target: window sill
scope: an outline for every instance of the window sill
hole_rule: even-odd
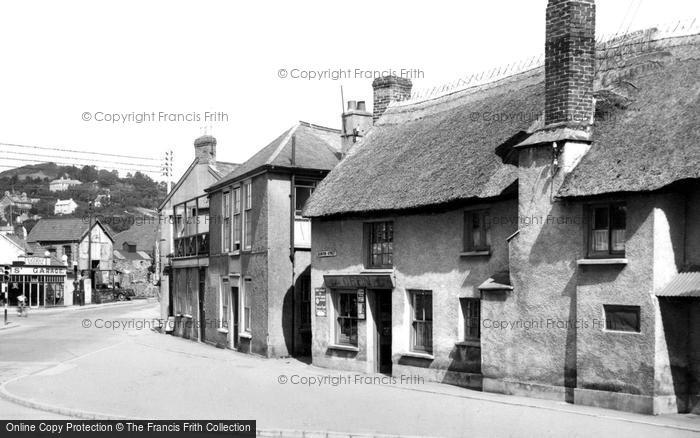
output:
[[[248,332],[240,332],[239,335],[240,338],[252,339],[252,334]]]
[[[481,347],[481,343],[480,340],[464,340],[455,343],[456,346],[477,347]]]
[[[222,333],[228,334],[229,332],[229,330],[224,328],[219,328],[218,327],[217,332]]]
[[[361,276],[363,274],[393,274],[395,269],[391,268],[367,268],[366,266],[365,270],[360,272]]]
[[[643,333],[640,331],[635,331],[615,330],[603,329],[604,334],[605,333],[617,334],[628,335],[640,335]]]
[[[231,251],[227,252],[227,255],[230,256],[235,256],[240,255],[241,250],[234,250],[236,251]]]
[[[430,360],[434,360],[434,356],[430,353],[426,353],[409,351],[410,352],[405,352],[401,353],[402,356]]]
[[[609,258],[593,259],[589,258],[587,259],[581,259],[577,260],[577,265],[624,265],[628,264],[628,258]]]
[[[460,253],[460,257],[475,257],[490,256],[491,254],[490,250],[486,250],[484,251],[472,251],[462,252]]]
[[[347,345],[330,344],[329,346],[328,344],[328,349],[336,350],[349,351],[354,352],[358,352],[360,351],[358,347]]]

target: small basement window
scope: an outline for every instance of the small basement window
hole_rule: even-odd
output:
[[[640,333],[640,306],[614,305],[604,305],[605,321],[605,326],[606,330],[614,331],[635,332]]]

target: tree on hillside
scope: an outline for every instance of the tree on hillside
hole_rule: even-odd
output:
[[[78,180],[85,183],[90,182],[97,180],[98,176],[98,172],[95,166],[84,166],[79,173]]]

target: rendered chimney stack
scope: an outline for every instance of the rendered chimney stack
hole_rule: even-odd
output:
[[[194,141],[195,152],[195,156],[199,161],[201,163],[212,163],[216,161],[216,145],[217,143],[215,137],[209,135],[205,135],[198,138]]]
[[[376,122],[386,110],[390,103],[396,101],[400,101],[409,99],[411,95],[412,83],[409,79],[396,76],[384,76],[375,79],[372,84],[374,92],[373,107],[373,121]]]
[[[594,110],[593,88],[595,61],[595,0],[549,0],[546,13],[545,72],[545,127],[561,126],[570,127],[583,127],[591,124]]]
[[[347,105],[347,109],[342,115],[342,121],[341,144],[343,157],[347,154],[352,146],[363,138],[371,127],[373,122],[372,115],[366,111],[366,106],[364,101],[348,101]]]

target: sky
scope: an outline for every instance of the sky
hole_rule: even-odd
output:
[[[342,86],[345,100],[366,100],[371,109],[373,75],[388,70],[411,75],[415,89],[431,88],[474,73],[543,53],[546,0],[458,1],[254,1],[65,1],[0,2],[0,166],[28,164],[8,158],[58,160],[133,169],[157,170],[166,151],[173,150],[175,181],[194,159],[193,140],[206,132],[218,138],[217,159],[230,162],[243,162],[299,120],[339,128]],[[700,17],[700,3],[696,0],[597,0],[597,35],[644,28]],[[142,158],[121,158],[6,146],[15,144],[75,150]]]

